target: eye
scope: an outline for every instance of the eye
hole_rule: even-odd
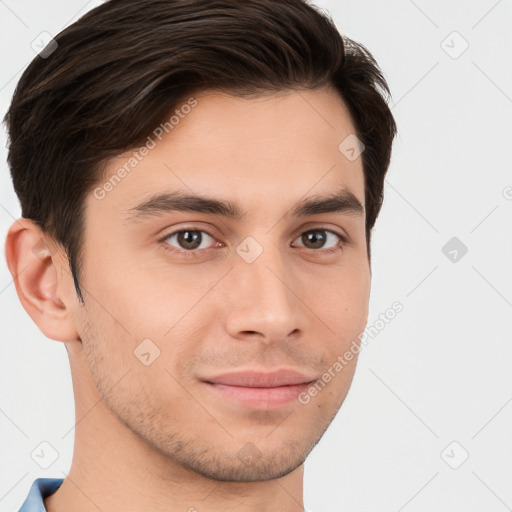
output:
[[[197,256],[203,251],[224,245],[215,240],[215,238],[205,231],[201,229],[193,227],[189,227],[171,233],[167,235],[160,240],[166,250],[176,254],[181,254],[185,256]],[[296,240],[300,241],[299,247],[303,247],[316,252],[324,252],[329,253],[336,252],[342,249],[342,245],[347,242],[346,237],[329,229],[317,228],[303,232]],[[216,242],[216,246],[211,243]]]
[[[186,228],[172,233],[166,236],[162,240],[167,250],[176,251],[182,253],[187,253],[191,255],[197,250],[203,250],[211,247],[211,241],[216,240],[204,230],[190,228]],[[168,247],[170,244],[174,249]]]
[[[327,252],[334,252],[341,249],[340,241],[344,243],[346,242],[345,237],[331,230],[318,228],[302,233],[298,239],[302,242],[302,247],[313,250],[324,250]]]

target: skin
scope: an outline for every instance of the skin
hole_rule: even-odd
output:
[[[86,199],[82,286],[86,306],[79,304],[63,249],[29,220],[21,218],[11,226],[6,243],[7,259],[21,303],[46,337],[64,342],[70,359],[76,408],[75,444],[72,466],[61,487],[44,501],[48,512],[93,512],[179,510],[297,512],[303,510],[303,462],[330,424],[344,400],[353,378],[357,356],[305,406],[296,400],[276,410],[253,410],[216,394],[199,378],[239,369],[291,368],[319,378],[364,330],[367,321],[370,283],[364,212],[324,213],[296,219],[288,213],[300,199],[331,194],[342,187],[355,195],[364,207],[364,181],[361,157],[349,162],[337,146],[355,130],[346,106],[332,88],[285,92],[252,99],[239,99],[217,91],[196,94],[197,106],[118,184],[99,201],[91,192]],[[240,221],[205,213],[171,212],[127,222],[127,211],[154,193],[177,190],[233,201],[248,214]],[[314,228],[334,230],[349,237],[339,250],[327,254],[323,246],[309,246],[300,235]],[[206,232],[194,258],[171,251],[186,251],[176,237],[161,238],[191,225]],[[138,345],[149,337],[161,353],[148,367],[133,355]],[[264,250],[250,265],[235,250],[250,235]],[[112,160],[107,167],[107,179],[132,155],[131,151]],[[324,247],[336,247],[341,241],[329,234]]]

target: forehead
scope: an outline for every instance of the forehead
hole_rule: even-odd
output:
[[[240,98],[219,92],[203,92],[186,99],[169,114],[169,118],[150,134],[145,146],[131,150],[111,160],[107,166],[103,183],[110,185],[99,207],[126,210],[134,206],[141,198],[171,190],[187,191],[192,194],[238,198],[245,211],[263,204],[279,205],[287,201],[287,197],[296,201],[309,195],[331,194],[343,188],[351,192],[364,206],[364,177],[361,157],[349,159],[343,150],[345,142],[355,136],[355,128],[345,103],[332,88],[324,88],[316,90],[289,91],[252,98]]]

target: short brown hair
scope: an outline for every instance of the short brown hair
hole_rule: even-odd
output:
[[[22,75],[5,118],[9,137],[8,161],[15,190],[20,200],[23,217],[32,219],[66,250],[78,297],[83,301],[79,284],[85,198],[101,178],[101,171],[110,158],[135,147],[151,133],[183,99],[198,91],[217,90],[240,96],[254,95],[289,89],[312,89],[331,84],[339,92],[350,112],[359,138],[365,147],[362,157],[365,181],[366,233],[370,258],[370,233],[382,205],[384,178],[388,168],[396,125],[387,103],[390,91],[380,69],[369,51],[362,45],[340,34],[329,15],[303,0],[110,0],[89,12],[56,36],[57,47],[52,53],[35,57]]]

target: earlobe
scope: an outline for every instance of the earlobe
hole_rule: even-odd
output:
[[[20,218],[12,224],[7,235],[5,249],[7,263],[15,285],[18,296],[24,308],[32,319],[46,336],[57,341],[72,341],[78,339],[78,333],[75,326],[73,314],[74,310],[73,294],[65,294],[70,288],[66,280],[70,279],[67,272],[60,272],[60,265],[65,264],[67,260],[60,255],[57,250],[48,243],[48,238],[31,219]]]

